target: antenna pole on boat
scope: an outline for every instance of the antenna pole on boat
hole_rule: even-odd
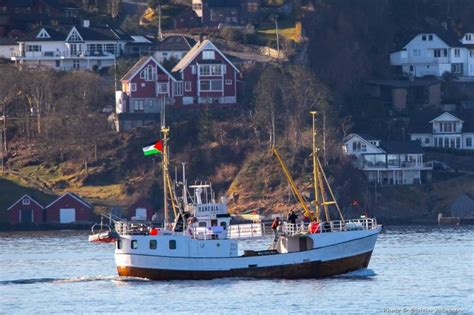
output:
[[[313,177],[314,195],[314,199],[316,219],[318,223],[320,220],[320,209],[318,193],[318,180],[319,176],[318,171],[317,154],[316,139],[316,116],[317,112],[315,111],[311,111],[310,113],[312,116],[312,147],[313,169]]]
[[[185,165],[186,167],[186,162],[181,162],[182,166],[182,170],[183,174],[182,173],[183,179],[183,210],[186,211],[187,201],[187,191],[186,174],[186,170]]]

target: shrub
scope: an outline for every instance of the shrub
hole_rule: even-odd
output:
[[[221,28],[220,35],[221,37],[227,40],[241,43],[242,42],[244,38],[243,33],[239,30],[231,28],[226,27],[222,29]]]

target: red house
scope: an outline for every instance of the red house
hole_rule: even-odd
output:
[[[88,222],[93,220],[93,209],[92,205],[85,201],[77,195],[69,192],[59,197],[48,205],[46,208],[46,221],[49,223],[59,223],[64,224],[71,223],[84,222]]]
[[[163,103],[167,104],[174,103],[174,96],[178,96],[182,95],[182,82],[178,82],[158,61],[154,56],[144,56],[127,72],[121,80],[122,86],[122,91],[116,91],[116,113],[159,113]]]
[[[181,104],[185,105],[194,104],[237,104],[237,84],[240,72],[218,48],[210,40],[205,40],[197,43],[180,61],[172,70],[172,74],[183,83],[184,89],[180,100],[176,100],[176,104]]]
[[[43,217],[44,207],[38,202],[31,197],[29,195],[25,194],[7,209],[8,215],[8,220],[9,224],[14,225],[22,224],[23,225],[39,224],[43,223]]]
[[[134,203],[128,208],[127,213],[127,218],[130,220],[134,219],[138,220],[151,221],[153,216],[155,213],[154,207],[152,205],[148,200],[144,199],[140,199]]]

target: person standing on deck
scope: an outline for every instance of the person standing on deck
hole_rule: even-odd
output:
[[[298,217],[299,216],[295,214],[293,210],[290,210],[288,214],[287,221],[289,222],[287,223],[296,224],[296,220]]]
[[[278,238],[278,228],[280,224],[280,220],[279,217],[277,217],[273,220],[272,224],[271,228],[272,228],[274,235],[274,242],[276,242]]]

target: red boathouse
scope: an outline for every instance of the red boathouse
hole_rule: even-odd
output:
[[[93,206],[81,198],[77,195],[73,193],[68,192],[55,200],[46,207],[46,217],[47,223],[59,223],[63,224],[72,223],[85,222],[89,222],[93,220]]]
[[[39,224],[43,223],[43,217],[44,207],[30,196],[25,194],[7,209],[8,215],[8,220],[9,224],[14,225],[22,224],[23,225]]]

